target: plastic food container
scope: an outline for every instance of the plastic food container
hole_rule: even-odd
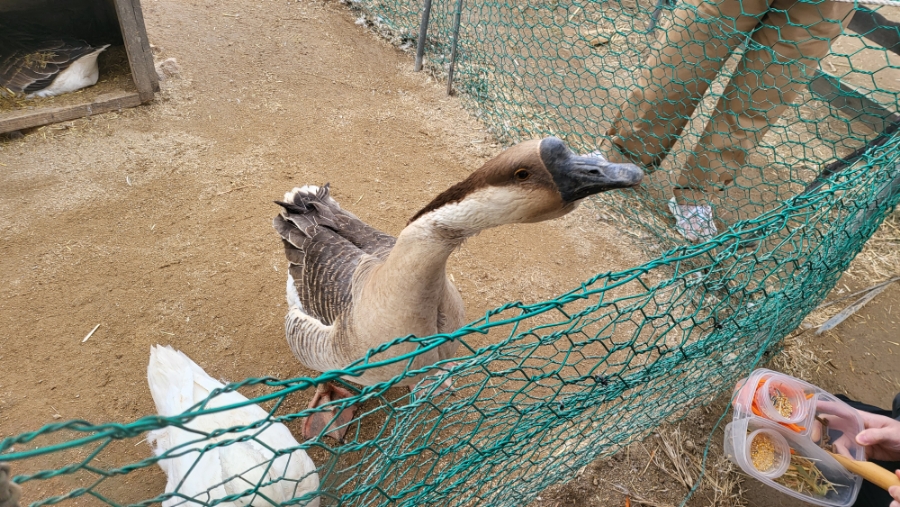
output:
[[[787,441],[779,432],[764,427],[755,430],[747,436],[743,450],[744,459],[751,464],[758,473],[767,478],[776,479],[786,472],[790,463],[790,447]]]
[[[865,449],[855,443],[855,437],[864,427],[856,411],[829,393],[801,380],[766,369],[759,369],[737,384],[734,402],[733,420],[725,427],[725,454],[747,474],[784,493],[813,504],[826,506],[845,507],[854,504],[862,482],[862,478],[846,470],[825,449],[860,460],[865,460]]]
[[[792,424],[803,424],[811,407],[810,401],[812,396],[807,397],[801,385],[783,379],[777,376],[772,375],[761,379],[762,385],[758,385],[752,401],[764,417],[779,423]]]

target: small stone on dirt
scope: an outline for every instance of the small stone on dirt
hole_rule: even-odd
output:
[[[180,76],[181,69],[175,58],[169,58],[158,64],[157,68],[157,72],[161,80],[165,80],[167,78],[175,78]]]

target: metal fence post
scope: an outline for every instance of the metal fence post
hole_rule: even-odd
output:
[[[415,58],[414,71],[417,72],[421,71],[423,64],[423,59],[430,17],[431,6],[432,0],[424,0],[422,16],[420,26],[419,35],[417,43],[417,49]]]
[[[457,54],[458,40],[460,27],[462,6],[463,4],[463,0],[457,0],[453,30],[452,46],[450,62],[448,73],[447,95],[452,95],[452,84]]]

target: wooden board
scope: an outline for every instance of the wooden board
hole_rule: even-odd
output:
[[[146,33],[145,25],[139,0],[116,0],[115,3],[121,31],[124,42],[128,55],[134,82],[137,87],[142,102],[147,102],[153,99],[154,92],[159,92],[158,78],[154,65],[152,55]]]
[[[66,121],[125,108],[133,107],[142,104],[140,92],[131,92],[119,91],[104,94],[97,97],[92,101],[74,105],[4,113],[0,113],[0,133],[4,133],[43,125],[51,123]]]
[[[880,13],[861,7],[857,7],[854,15],[849,24],[848,28],[853,31],[897,54],[900,54],[900,22],[887,19]]]
[[[879,133],[885,130],[889,124],[900,121],[900,114],[870,99],[867,90],[854,87],[827,73],[817,70],[814,78],[809,85],[809,89],[831,107],[839,110],[853,120],[861,122],[874,132]]]

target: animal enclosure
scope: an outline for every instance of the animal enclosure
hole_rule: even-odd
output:
[[[25,26],[53,38],[71,38],[85,41],[96,46],[112,45],[100,58],[100,84],[80,91],[55,97],[26,100],[13,97],[0,98],[0,133],[9,132],[135,106],[151,101],[159,88],[145,28],[139,0],[42,0],[37,2],[25,0],[1,0],[0,5],[0,26],[18,27]]]
[[[551,484],[564,480],[598,456],[606,456],[720,392],[778,347],[779,340],[819,303],[898,198],[898,134],[889,127],[877,133],[860,115],[849,116],[830,102],[805,98],[771,131],[737,189],[738,194],[722,206],[735,215],[731,230],[708,243],[692,246],[669,232],[669,224],[651,213],[665,202],[670,166],[651,178],[652,188],[636,214],[633,196],[623,194],[591,204],[646,233],[641,239],[655,259],[630,270],[600,273],[557,297],[532,304],[508,303],[449,336],[401,337],[345,369],[315,378],[280,379],[255,377],[230,387],[247,392],[271,414],[252,428],[225,428],[215,436],[197,435],[197,439],[224,450],[231,444],[226,437],[248,429],[262,430],[275,421],[291,423],[310,413],[304,403],[315,385],[378,366],[375,356],[400,342],[417,343],[423,351],[453,339],[460,343],[458,365],[449,369],[459,391],[435,395],[426,383],[409,394],[392,388],[401,378],[362,390],[344,403],[362,404],[344,443],[322,438],[300,444],[318,466],[321,490],[295,499],[299,506],[318,496],[324,505],[523,505]],[[655,36],[642,32],[653,5],[621,2],[567,4],[436,3],[429,55],[434,73],[441,72],[457,4],[463,8],[457,84],[471,108],[508,141],[544,134],[560,135],[587,150],[606,129],[618,100],[623,100]],[[139,481],[162,458],[126,459],[149,429],[184,424],[204,407],[170,419],[150,416],[134,421],[106,424],[63,420],[0,442],[0,459],[11,462],[17,479],[36,504],[73,503],[90,495],[93,502],[121,505],[165,501],[165,496],[127,487],[128,479]],[[852,66],[840,79],[852,82],[857,93],[868,78],[875,84],[865,96],[886,110],[896,109],[897,90],[889,78],[898,70],[893,56],[848,32],[830,59],[837,69],[842,58]],[[405,38],[416,31],[418,3],[365,4],[374,20]],[[627,42],[596,49],[577,35],[589,14],[593,23],[611,20]],[[687,145],[704,122],[705,104],[685,137]],[[239,495],[249,500],[261,484],[249,484]],[[674,151],[673,165],[690,150],[683,146]],[[721,93],[722,82],[713,83],[712,94]]]

